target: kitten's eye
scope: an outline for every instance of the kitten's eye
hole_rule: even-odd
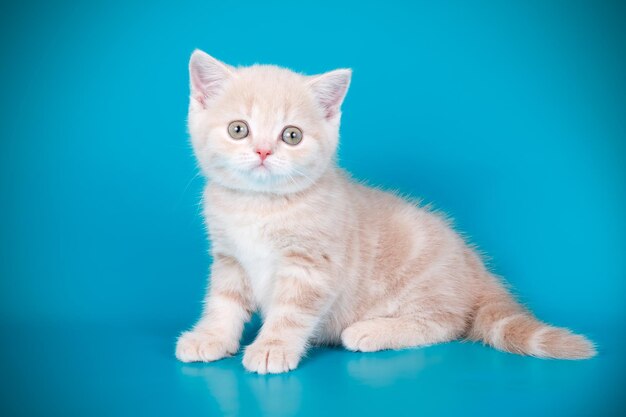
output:
[[[231,137],[238,140],[247,137],[249,132],[249,129],[246,123],[242,121],[234,121],[229,124],[228,128],[228,132]]]
[[[282,140],[286,143],[290,145],[297,145],[302,141],[303,137],[302,131],[298,128],[293,126],[288,126],[283,130],[282,135]]]

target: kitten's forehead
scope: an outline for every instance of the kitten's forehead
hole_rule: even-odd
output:
[[[286,69],[268,65],[254,65],[254,66],[237,69],[232,80],[227,92],[228,98],[239,110],[251,115],[273,114],[275,116],[291,117],[297,111],[309,111],[314,102],[307,86],[307,77]]]

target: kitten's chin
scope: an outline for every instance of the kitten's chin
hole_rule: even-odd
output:
[[[248,193],[252,192],[268,194],[285,195],[300,192],[308,188],[315,183],[317,179],[296,175],[287,175],[274,173],[271,169],[265,166],[259,166],[245,172],[241,171],[212,175],[208,178],[224,187],[234,190]]]

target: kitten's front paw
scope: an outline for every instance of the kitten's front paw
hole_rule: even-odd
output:
[[[256,341],[246,348],[243,359],[243,365],[247,370],[261,374],[272,373],[281,373],[290,371],[297,367],[301,357],[301,353],[295,349],[290,349],[288,345],[278,341]]]
[[[229,343],[212,334],[195,331],[184,332],[178,339],[176,349],[176,355],[177,359],[183,362],[209,362],[218,360],[236,353],[238,349],[238,343]]]

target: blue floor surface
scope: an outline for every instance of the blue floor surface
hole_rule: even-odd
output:
[[[542,360],[503,353],[477,344],[457,342],[413,350],[364,354],[326,348],[313,349],[297,370],[288,374],[262,376],[245,372],[241,364],[241,354],[212,364],[184,364],[176,361],[173,354],[176,335],[184,324],[159,325],[149,324],[4,325],[2,330],[6,341],[1,348],[4,385],[0,410],[3,416],[297,416],[520,416],[597,416],[626,415],[623,398],[625,377],[624,342],[621,334],[599,329],[590,335],[600,344],[600,355],[593,360],[576,362]],[[255,332],[253,327],[244,338],[249,341]]]

